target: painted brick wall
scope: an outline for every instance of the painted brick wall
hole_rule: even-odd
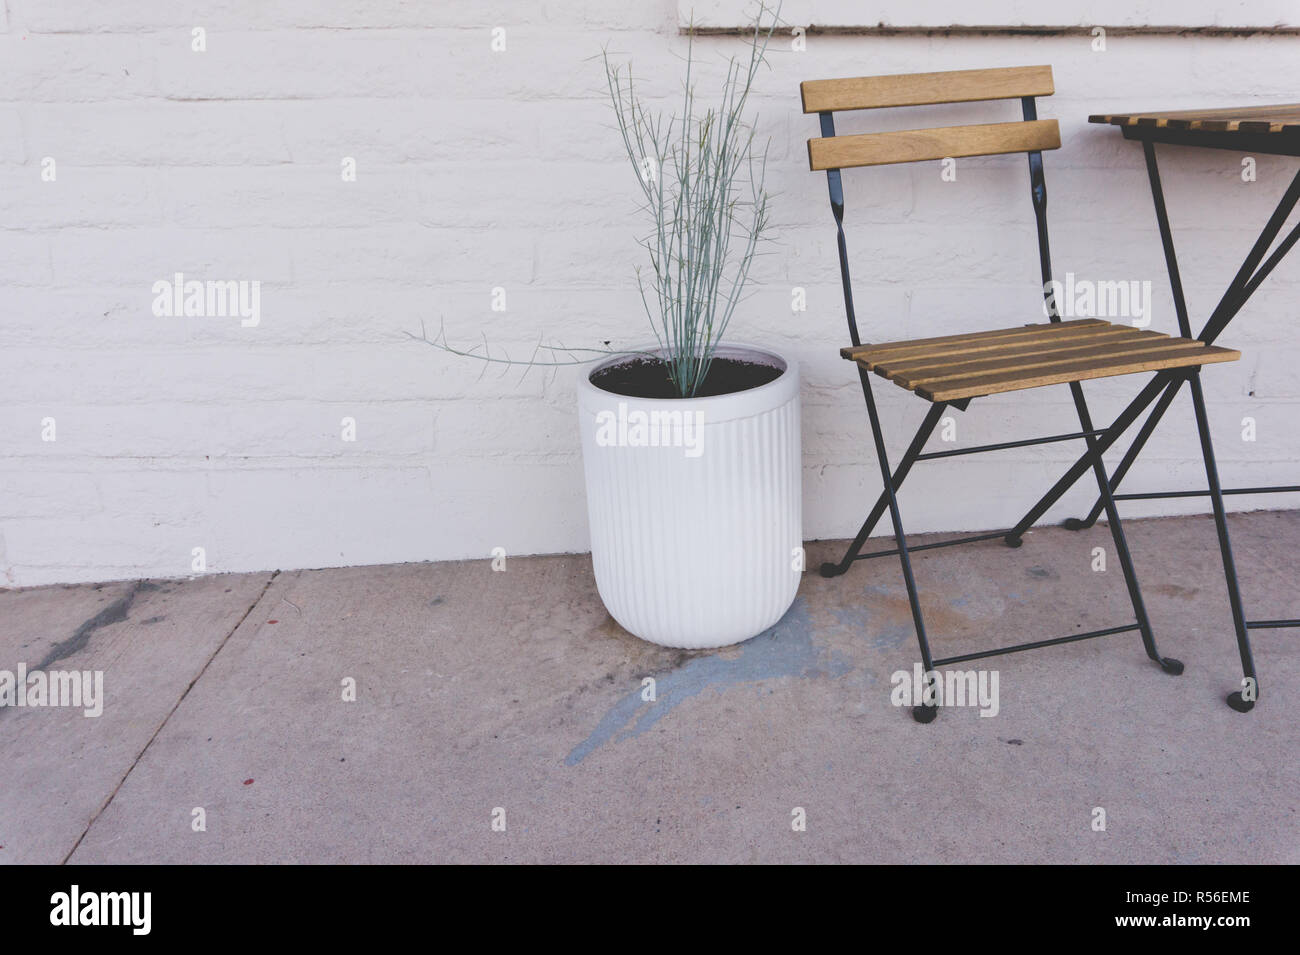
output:
[[[157,0],[4,0],[0,19],[0,583],[12,585],[191,573],[194,549],[203,547],[208,572],[483,557],[498,545],[512,554],[585,551],[588,541],[572,389],[576,370],[503,376],[410,339],[424,324],[465,345],[485,337],[522,358],[537,343],[639,345],[649,338],[635,287],[635,189],[604,99],[600,49],[633,61],[647,91],[674,103],[685,49],[672,0],[209,2]],[[1113,36],[1099,53],[1089,37],[811,36],[801,52],[779,43],[757,101],[778,230],[730,334],[787,352],[804,374],[805,533],[809,539],[850,535],[879,484],[853,368],[836,356],[845,334],[824,177],[807,172],[804,142],[817,125],[799,112],[799,79],[1051,62],[1059,91],[1039,111],[1060,120],[1065,148],[1046,157],[1056,270],[1088,279],[1152,281],[1155,329],[1175,329],[1139,148],[1085,118],[1112,109],[1300,100],[1300,37]],[[857,171],[845,178],[862,325],[868,337],[925,335],[1034,320],[1041,313],[1025,162],[1007,157],[959,161],[956,182],[941,182],[939,164]],[[1297,262],[1283,264],[1226,337],[1246,358],[1205,374],[1225,481],[1281,484],[1299,477]],[[1255,182],[1244,182],[1238,154],[1168,149],[1163,169],[1192,309],[1200,325],[1292,174],[1294,161],[1258,157]],[[921,466],[902,500],[916,530],[991,528],[1015,519],[1072,454],[1058,445]],[[957,419],[958,442],[983,442],[1075,429],[1064,388],[988,400]],[[155,316],[153,284],[180,272],[190,279],[260,281],[260,319]],[[1131,479],[1133,488],[1203,482],[1189,405],[1178,405]],[[841,130],[1018,118],[1015,103],[852,118]],[[900,451],[924,408],[899,389],[882,388],[880,403]],[[1089,386],[1099,418],[1115,412],[1138,385],[1135,378]],[[703,91],[739,38],[697,40]],[[1203,509],[1203,501],[1126,506],[1133,515]],[[1080,488],[1048,517],[1056,521],[1090,499]],[[806,289],[807,311],[792,312],[792,289]],[[1256,419],[1257,440],[1241,440],[1244,417]],[[205,29],[206,51],[192,49],[194,28]],[[492,309],[495,288],[505,289],[505,312]],[[504,50],[493,51],[493,28],[504,29]]]

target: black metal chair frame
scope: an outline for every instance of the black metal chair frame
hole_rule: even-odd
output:
[[[1183,673],[1183,663],[1158,652],[1113,494],[1102,456],[1159,393],[1190,381],[1194,394],[1200,394],[1199,367],[1159,370],[1130,406],[1106,429],[1095,428],[1079,381],[1069,383],[1081,430],[1076,432],[925,454],[923,448],[949,405],[964,412],[973,398],[933,403],[896,469],[891,469],[872,388],[871,373],[859,364],[858,369],[884,488],[841,561],[824,563],[819,570],[823,578],[843,575],[856,560],[898,555],[926,676],[932,682],[937,667],[1138,630],[1147,656],[1170,675]],[[1021,546],[1023,533],[1089,468],[1093,471],[1098,485],[1100,507],[1106,514],[1135,617],[1135,623],[936,659],[932,656],[910,558],[911,552],[1001,538],[1011,547]],[[1016,528],[909,547],[896,494],[916,462],[959,455],[980,453],[1074,439],[1086,441],[1087,451]],[[1052,273],[1046,214],[1047,196],[1041,150],[1027,151],[1033,207],[1036,220],[1041,274],[1049,319],[1053,324],[1061,320],[1052,295]],[[826,170],[831,206],[837,229],[838,250],[849,335],[854,347],[861,344],[855,315],[844,227],[845,208],[841,169]],[[890,512],[896,548],[862,553],[863,546],[886,510]],[[937,708],[929,697],[911,710],[916,721],[928,724],[937,714]],[[1217,487],[1208,430],[1202,422],[1202,442],[1211,488]],[[833,110],[819,112],[822,137],[836,136]],[[1024,120],[1037,119],[1036,96],[1020,96]]]

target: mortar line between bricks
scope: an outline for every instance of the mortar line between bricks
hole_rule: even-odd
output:
[[[89,820],[85,828],[60,864],[65,866],[77,850],[90,830],[101,815],[106,810],[147,751],[193,688],[204,675],[215,658],[221,651],[229,640],[266,596],[272,583],[279,577],[280,571],[276,570],[270,576],[262,589],[204,663],[198,674],[190,682],[137,755],[105,801]]]

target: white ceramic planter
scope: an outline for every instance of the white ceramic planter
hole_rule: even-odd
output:
[[[633,398],[598,389],[585,374],[579,382],[579,410],[594,571],[599,594],[613,618],[635,636],[665,646],[698,649],[724,646],[748,639],[774,624],[792,604],[800,578],[801,516],[800,406],[797,366],[768,350],[732,343],[718,347],[717,355],[766,363],[784,369],[780,377],[760,387],[735,394],[685,400]],[[619,357],[601,363],[593,371],[626,359]]]

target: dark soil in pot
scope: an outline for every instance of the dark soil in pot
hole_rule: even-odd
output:
[[[666,364],[658,359],[636,358],[606,367],[592,374],[589,381],[596,387],[615,394],[638,398],[671,399],[680,397],[669,378]],[[780,377],[782,369],[767,364],[726,357],[715,357],[701,386],[696,390],[695,397],[709,397],[737,393],[762,386]]]

